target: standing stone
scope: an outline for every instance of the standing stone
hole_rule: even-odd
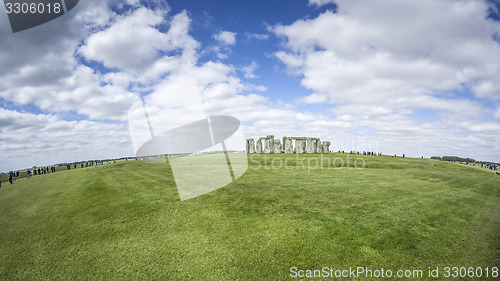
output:
[[[315,152],[315,140],[314,140],[311,138],[307,138],[307,144],[306,153],[310,154]]]
[[[328,141],[323,141],[322,144],[323,149],[323,153],[324,153],[328,154],[329,152],[329,147],[331,143]]]
[[[257,139],[256,146],[256,153],[260,153],[258,154],[262,153],[262,142],[260,138],[258,141]]]
[[[274,153],[279,154],[281,153],[282,149],[282,145],[280,140],[279,139],[275,139],[274,142]]]
[[[274,137],[273,135],[269,135],[265,138],[264,145],[264,153],[274,153]]]
[[[269,140],[268,138],[263,138],[263,153],[270,153],[270,149]]]
[[[292,154],[294,152],[293,145],[293,140],[290,138],[284,137],[283,143],[284,147],[284,152],[287,154]]]
[[[269,148],[270,152],[270,153],[274,153],[274,135],[268,135],[267,137],[269,140],[270,150]]]
[[[319,139],[315,141],[315,149],[316,147],[315,153],[321,153],[323,152],[322,147],[321,141]]]
[[[255,146],[254,139],[250,138],[251,139],[247,139],[247,145],[246,147],[247,153],[255,153]]]
[[[295,142],[295,151],[298,155],[299,154],[305,153],[306,149],[306,141],[305,139],[301,139],[297,138]]]

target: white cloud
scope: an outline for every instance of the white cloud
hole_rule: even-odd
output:
[[[273,54],[287,66],[287,70],[292,74],[300,74],[302,70],[302,68],[305,62],[304,57],[302,56],[291,54],[284,51],[279,51]]]
[[[112,12],[107,1],[88,1],[79,5],[79,12],[73,17],[61,17],[59,25],[47,24],[40,27],[53,31],[40,34],[27,32],[6,36],[0,43],[1,50],[0,59],[0,96],[3,100],[0,115],[1,130],[0,151],[3,160],[0,167],[0,171],[60,162],[125,156],[133,153],[127,128],[124,122],[110,122],[106,120],[126,120],[127,109],[137,100],[138,95],[130,90],[143,82],[156,82],[159,77],[172,70],[183,71],[182,64],[193,64],[196,60],[196,50],[198,43],[187,34],[190,20],[185,12],[173,16],[167,33],[160,33],[155,25],[163,22],[163,12],[139,8],[128,14],[119,16]],[[98,60],[109,67],[126,69],[101,75],[99,67],[94,69],[81,64],[77,52],[82,41],[87,61]],[[37,115],[2,108],[5,106],[30,110],[37,107],[51,114]],[[133,36],[141,37],[146,42],[167,42],[166,46],[158,44],[151,48],[139,42],[132,42]],[[180,50],[173,55],[156,58],[150,54],[159,51]],[[113,41],[99,40],[101,32],[125,45],[114,45]],[[79,120],[86,117],[99,121],[66,121],[61,118]],[[121,58],[115,56],[122,51],[122,47],[131,50]],[[147,75],[140,75],[139,70],[145,71]],[[134,53],[134,58],[129,58],[130,53]],[[97,53],[100,47],[102,56]],[[88,32],[95,32],[90,37]],[[90,46],[86,45],[91,40]]]
[[[106,30],[93,34],[86,40],[86,44],[81,47],[81,52],[87,59],[102,62],[107,68],[134,69],[141,69],[153,62],[159,50],[168,51],[174,49],[175,45],[170,42],[165,34],[158,31],[155,26],[163,22],[163,14],[159,11],[153,11],[143,7],[136,10],[130,15],[120,16],[117,21]]]
[[[500,107],[498,107],[494,113],[494,117],[499,120],[500,120]]]
[[[370,145],[385,153],[446,153],[458,148],[464,156],[485,155],[498,139],[498,124],[482,120],[483,109],[483,100],[493,103],[495,117],[500,119],[497,88],[499,68],[498,43],[493,42],[490,35],[499,29],[497,24],[484,20],[484,4],[466,1],[455,4],[441,1],[415,2],[384,1],[374,4],[369,1],[359,6],[339,0],[339,14],[326,12],[313,19],[299,20],[292,24],[275,26],[272,31],[283,39],[283,48],[274,55],[285,64],[290,74],[302,76],[301,84],[315,94],[297,98],[312,107],[317,105],[327,109],[314,112],[299,109],[288,102],[275,102],[266,95],[266,86],[243,82],[239,77],[256,78],[257,61],[241,68],[219,61],[201,61],[199,56],[213,46],[220,57],[226,59],[231,47],[236,44],[236,33],[224,31],[213,36],[220,44],[204,48],[189,34],[191,21],[186,11],[166,18],[168,7],[151,11],[134,1],[129,13],[118,15],[111,11],[107,2],[82,2],[82,11],[72,18],[66,17],[71,28],[38,36],[34,33],[22,34],[0,41],[2,52],[0,74],[0,97],[16,106],[33,105],[49,113],[39,115],[0,108],[0,154],[17,168],[58,162],[129,155],[133,153],[125,122],[127,109],[137,100],[139,92],[154,92],[169,84],[194,78],[197,82],[208,114],[234,116],[244,122],[246,137],[256,137],[269,134],[317,136],[334,142],[331,149],[357,147],[363,150]],[[420,108],[435,111],[439,119],[431,123],[420,121],[415,115]],[[81,65],[80,58],[91,62],[98,61],[114,71],[102,73],[100,68]],[[65,121],[63,117],[74,113],[93,120]],[[245,34],[247,38],[263,40],[268,34]],[[29,157],[34,152],[38,158]],[[0,170],[9,168],[3,164]]]
[[[223,45],[235,45],[236,43],[236,33],[234,32],[226,31],[222,31],[214,35],[214,39],[215,39],[221,43]]]
[[[487,81],[481,81],[475,85],[473,87],[474,94],[479,98],[495,100],[499,100],[500,98],[500,85],[496,84],[496,86],[493,81],[489,80],[485,80]]]
[[[335,0],[309,0],[309,5],[310,5],[322,6],[330,3],[335,3]]]
[[[5,171],[12,169],[28,168],[34,165],[40,166],[56,164],[56,163],[109,158],[116,158],[132,154],[129,136],[125,126],[117,124],[108,124],[84,120],[80,121],[64,121],[54,115],[23,113],[17,111],[0,108],[0,117],[1,131],[0,140],[3,161],[0,165],[0,170]]]
[[[309,104],[316,104],[323,103],[327,102],[328,98],[326,95],[318,94],[312,94],[307,96],[306,95],[303,99],[303,102]]]
[[[335,0],[309,0],[309,5],[323,6],[324,5],[329,4],[333,3],[332,4],[336,2]]]
[[[167,33],[159,32],[157,24],[164,24],[164,12],[139,8],[128,14],[118,16],[110,10],[105,2],[99,2],[92,5],[85,3],[80,6],[84,8],[76,17],[64,17],[69,23],[60,25],[68,27],[75,34],[65,34],[66,30],[43,34],[25,33],[8,36],[0,42],[2,48],[0,76],[0,97],[16,106],[31,105],[52,113],[38,115],[0,108],[0,152],[2,156],[1,171],[60,162],[125,156],[133,154],[127,127],[123,122],[93,121],[64,121],[62,117],[74,118],[74,113],[79,114],[78,119],[86,116],[91,119],[106,120],[125,120],[127,111],[137,99],[137,95],[130,88],[141,91],[156,88],[160,77],[168,74],[165,82],[196,77],[203,89],[207,88],[207,97],[211,94],[222,99],[253,87],[243,84],[233,76],[233,67],[217,62],[207,62],[197,66],[199,44],[188,34],[190,21],[186,12],[172,16]],[[75,49],[89,61],[96,60],[111,68],[119,69],[102,75],[99,68],[93,69],[81,64],[75,56]],[[86,29],[94,33],[88,37]],[[167,55],[159,55],[159,51],[167,52]],[[176,51],[169,56],[168,51]],[[78,49],[81,40],[83,45]]]
[[[260,77],[253,73],[259,68],[259,65],[254,61],[252,61],[252,62],[250,65],[242,67],[241,70],[243,71],[244,75],[244,77],[248,79],[256,78]]]
[[[336,105],[330,110],[337,120],[348,120],[353,122],[352,130],[346,133],[356,133],[359,128],[367,128],[368,135],[405,148],[404,151],[447,151],[460,148],[460,152],[474,154],[500,138],[498,134],[486,134],[484,128],[494,128],[490,124],[486,127],[484,102],[492,103],[498,107],[500,78],[500,44],[493,39],[493,34],[500,34],[500,23],[486,19],[488,5],[482,1],[399,1],[394,0],[372,1],[367,0],[353,1],[338,0],[338,13],[327,11],[314,18],[298,20],[289,25],[276,25],[270,29],[283,41],[283,48],[273,54],[286,66],[289,73],[301,77],[301,85],[315,93],[300,99],[305,103],[330,103]],[[436,111],[433,124],[411,117],[415,112],[422,109]],[[309,4],[320,6],[334,1],[311,0]],[[457,128],[457,123],[470,121],[477,125]],[[419,148],[423,143],[433,147]],[[422,143],[415,143],[414,139],[420,139]],[[464,141],[452,142],[453,138]],[[492,155],[481,154],[491,159]]]
[[[265,40],[267,40],[269,38],[269,34],[253,33],[246,32],[245,35],[248,39]]]
[[[117,72],[109,73],[105,75],[104,81],[121,84],[119,85],[136,84],[147,85],[157,83],[160,78],[166,74],[176,72],[184,72],[195,64],[199,56],[197,52],[200,44],[189,35],[190,20],[186,12],[181,12],[173,17],[169,24],[169,30],[165,33],[161,33],[158,29],[151,27],[154,31],[150,32],[156,37],[160,37],[166,39],[166,45],[154,50],[156,54],[154,58],[150,59],[147,63],[140,65],[140,68],[125,68]],[[136,60],[140,62],[146,62],[143,58],[147,58],[148,53],[137,56]],[[159,51],[167,52],[167,55],[159,55]],[[125,61],[123,64],[127,64]]]

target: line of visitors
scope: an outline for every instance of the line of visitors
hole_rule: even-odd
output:
[[[359,155],[376,156],[382,156],[382,153],[376,153],[372,151],[361,151],[363,152],[357,151],[349,151],[348,154],[353,155]],[[347,152],[339,150],[338,149],[338,153],[344,154],[348,153]]]
[[[56,166],[48,166],[46,167],[34,167],[26,170],[26,176],[28,179],[36,175],[42,175],[56,172]],[[69,171],[70,170],[72,166],[75,170],[76,169],[78,164],[80,164],[81,168],[86,167],[101,165],[105,165],[104,164],[105,161],[99,160],[95,160],[97,161],[78,162],[67,164],[66,167]],[[9,183],[12,184],[18,179],[20,175],[20,171],[10,171],[8,174]],[[1,187],[1,174],[0,176],[0,189]],[[113,162],[116,163],[116,161]]]

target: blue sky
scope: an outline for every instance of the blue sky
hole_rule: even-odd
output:
[[[242,121],[245,136],[254,138],[271,134],[277,136],[312,136],[331,141],[333,150],[369,150],[413,156],[453,155],[500,162],[500,5],[498,1],[441,0],[415,1],[386,0],[378,1],[361,0],[231,1],[146,1],[90,0],[81,2],[66,15],[38,27],[12,34],[5,11],[0,11],[0,132],[0,171],[82,160],[134,156],[127,118],[128,109],[139,99],[168,85],[187,79],[196,79],[207,114],[235,116]]]

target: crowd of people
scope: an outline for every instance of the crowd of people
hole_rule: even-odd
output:
[[[19,178],[19,171],[15,172],[11,171],[9,173],[9,180],[10,184],[13,184],[13,181],[16,181],[16,178]],[[0,180],[0,187],[1,185],[1,178]]]
[[[490,169],[488,170],[493,170],[497,171],[499,167],[499,165],[494,163],[481,163],[481,168]],[[473,166],[476,166],[476,163],[473,163]]]
[[[57,166],[47,166],[45,167],[35,167],[26,169],[26,178],[30,179],[32,177],[39,175],[44,175],[57,172]],[[81,168],[93,166],[102,165],[106,162],[100,160],[99,161],[95,161],[77,162],[65,165],[67,170],[73,169],[71,168],[76,169],[78,165],[82,167]],[[8,180],[11,185],[20,178],[20,171],[11,171],[7,174],[8,176]],[[2,177],[0,174],[0,187],[1,189]],[[61,167],[61,164],[57,165]],[[113,162],[116,163],[116,161]]]
[[[376,153],[372,151],[349,151],[348,154],[353,155],[359,155],[376,156],[382,156],[382,153]],[[346,154],[347,152],[339,150],[338,151],[337,153],[342,154]]]

